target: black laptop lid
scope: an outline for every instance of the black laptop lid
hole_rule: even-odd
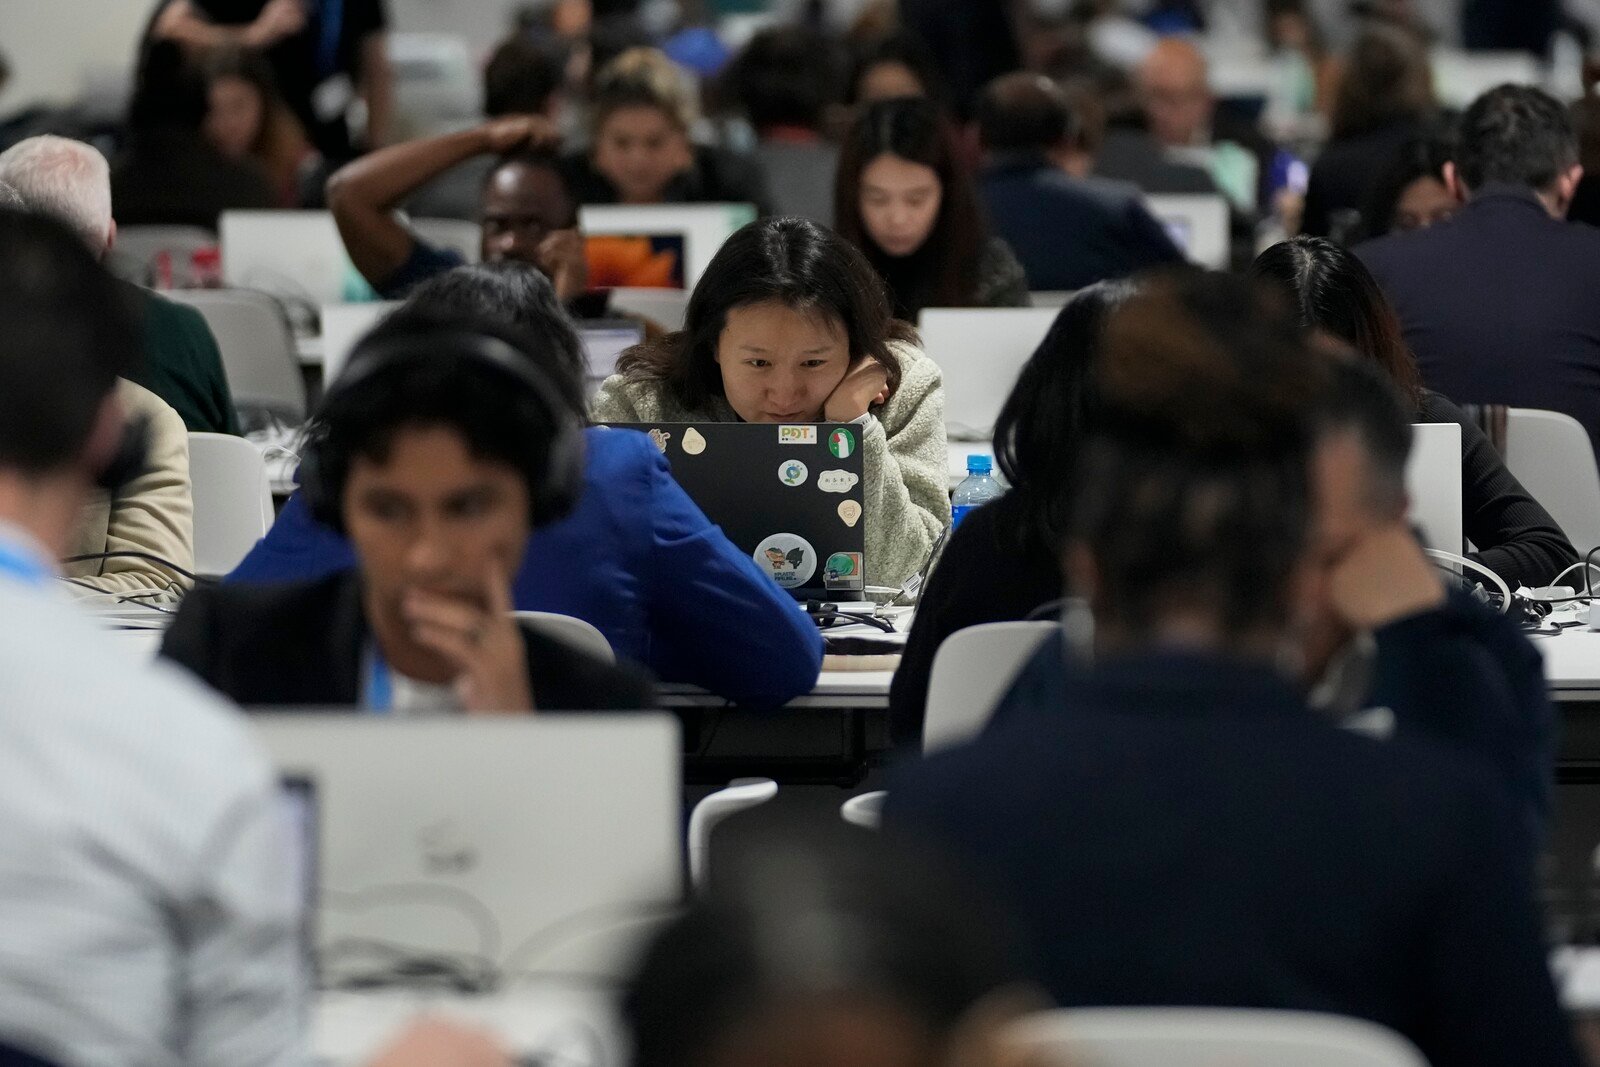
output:
[[[664,423],[611,424],[620,430],[648,432],[667,457],[675,479],[724,534],[787,590],[800,599],[860,599],[864,593],[871,561],[864,559],[864,504],[862,428],[838,424]]]

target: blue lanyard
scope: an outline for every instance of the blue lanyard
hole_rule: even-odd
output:
[[[393,703],[392,674],[375,643],[369,646],[365,662],[365,681],[363,697],[363,706],[370,714],[387,715],[392,711]]]
[[[0,574],[5,574],[31,585],[44,585],[52,576],[52,572],[35,554],[21,547],[0,542]]]
[[[319,73],[324,79],[334,74],[337,61],[342,28],[342,12],[343,0],[322,0],[319,13],[321,35],[318,57]]]

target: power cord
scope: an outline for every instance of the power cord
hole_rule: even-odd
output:
[[[1424,552],[1436,562],[1440,561],[1459,565],[1485,576],[1493,582],[1501,597],[1499,614],[1508,614],[1513,601],[1513,595],[1507,583],[1495,572],[1482,564],[1457,554],[1433,548],[1425,548]]]
[[[64,564],[98,561],[121,558],[137,558],[158,564],[197,584],[205,583],[212,580],[202,578],[190,571],[170,561],[151,553],[133,550],[123,550],[98,553],[82,554],[69,557],[59,561]]]

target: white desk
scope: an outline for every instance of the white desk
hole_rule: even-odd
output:
[[[1600,701],[1600,632],[1591,632],[1581,628],[1573,628],[1562,632],[1559,636],[1537,636],[1532,640],[1544,658],[1544,670],[1552,699],[1559,701]]]
[[[340,1067],[364,1063],[419,1016],[434,1016],[486,1029],[523,1062],[579,1063],[596,1067],[619,1067],[626,1063],[627,1045],[616,1009],[616,992],[600,988],[578,988],[547,984],[532,984],[489,995],[436,994],[396,989],[349,992],[324,992],[317,996],[312,1018],[311,1045],[318,1061]]]

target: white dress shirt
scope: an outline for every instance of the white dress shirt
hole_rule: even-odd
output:
[[[69,1067],[152,1067],[181,1064],[257,1067],[304,1061],[306,979],[298,943],[300,910],[272,768],[236,713],[173,666],[148,663],[77,614],[56,588],[43,553],[12,527],[0,526],[0,904],[0,1041]],[[36,573],[16,564],[32,559]]]

